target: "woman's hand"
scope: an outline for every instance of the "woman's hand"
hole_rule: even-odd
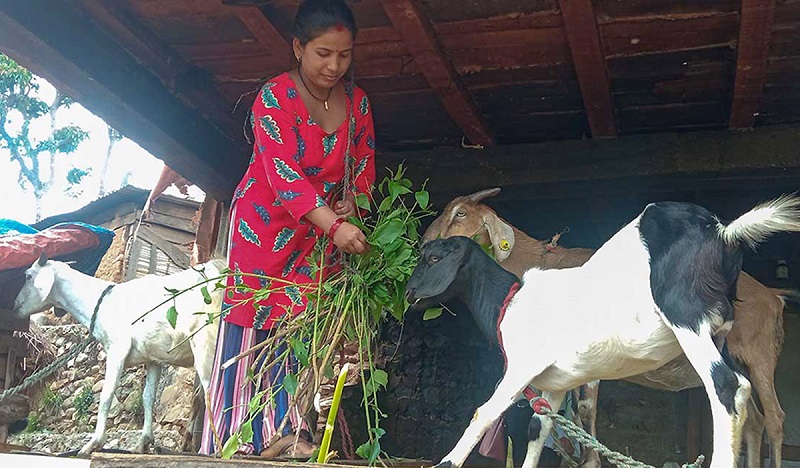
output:
[[[348,193],[343,200],[336,202],[334,206],[334,211],[339,218],[346,219],[351,216],[356,216],[357,212],[356,213],[355,200],[353,193]]]
[[[336,230],[333,239],[334,244],[341,250],[347,253],[354,254],[360,254],[367,253],[370,249],[370,247],[365,236],[360,229],[356,226],[347,222],[343,222]]]

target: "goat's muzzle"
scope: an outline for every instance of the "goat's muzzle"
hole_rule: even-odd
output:
[[[413,288],[408,288],[405,293],[405,297],[408,303],[412,305],[419,300],[415,297],[415,289]]]

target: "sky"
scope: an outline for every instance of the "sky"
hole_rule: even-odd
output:
[[[105,122],[77,103],[67,109],[59,109],[56,118],[56,128],[75,124],[90,134],[81,144],[76,151],[68,155],[56,155],[57,173],[65,174],[71,165],[85,169],[93,169],[78,185],[67,191],[68,185],[64,176],[57,177],[54,187],[42,200],[43,217],[74,211],[98,198],[101,166],[106,153],[108,142],[108,132]],[[109,192],[119,189],[127,175],[128,184],[148,190],[154,186],[163,167],[163,162],[126,137],[114,145],[105,179],[105,191]],[[0,218],[10,218],[27,224],[35,221],[34,197],[32,189],[24,190],[19,183],[19,165],[11,161],[7,150],[0,148],[0,202]],[[30,133],[33,138],[43,138],[49,129],[49,118],[44,117],[32,124]],[[43,79],[37,78],[40,87],[39,98],[49,103],[54,99],[55,89]],[[193,186],[189,196],[199,200],[203,199],[203,191]],[[169,194],[181,196],[178,192],[170,190]]]

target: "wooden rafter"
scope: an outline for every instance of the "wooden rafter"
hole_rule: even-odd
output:
[[[230,136],[238,135],[242,126],[231,117],[230,105],[220,93],[212,87],[206,86],[210,80],[197,79],[197,76],[202,74],[198,68],[191,65],[145,28],[116,2],[105,0],[80,0],[80,4],[93,20],[104,27],[115,39],[124,48],[153,71],[166,86],[213,120]]]
[[[753,127],[761,104],[766,76],[767,61],[775,9],[775,0],[742,0],[741,14],[737,54],[737,63],[733,97],[729,125],[730,129],[748,129]]]
[[[291,45],[264,14],[262,10],[257,6],[248,5],[246,6],[237,6],[233,8],[237,16],[259,42],[265,50],[279,58],[282,67],[287,68],[292,64]]]
[[[0,50],[48,81],[170,166],[217,199],[229,199],[235,185],[246,167],[247,161],[247,149],[240,141],[228,135],[171,91],[151,70],[136,60],[86,16],[65,2],[33,1],[23,3],[0,1]]]
[[[492,146],[494,142],[489,130],[478,108],[466,88],[461,82],[453,66],[449,61],[437,39],[432,23],[422,11],[415,0],[380,0],[384,10],[431,87],[438,95],[445,109],[451,117],[460,127],[468,139],[474,144]]]
[[[593,137],[615,137],[617,133],[616,123],[607,68],[594,11],[591,0],[561,0],[560,3],[564,26],[590,127]]]

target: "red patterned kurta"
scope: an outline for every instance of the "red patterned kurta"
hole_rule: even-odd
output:
[[[332,206],[334,188],[341,185],[344,175],[344,163],[349,118],[345,120],[335,132],[328,134],[312,120],[289,74],[285,72],[266,83],[256,98],[252,110],[252,121],[255,138],[253,155],[245,175],[235,191],[232,203],[228,263],[234,275],[228,277],[228,287],[243,283],[257,289],[265,285],[257,278],[237,275],[236,273],[256,273],[300,284],[312,283],[312,271],[307,258],[312,253],[317,237],[325,234],[302,217],[310,211],[324,205]],[[301,288],[292,286],[271,295],[257,304],[238,304],[246,295],[239,291],[225,301],[226,321],[249,328],[270,329],[277,318],[290,309],[294,314],[304,309],[306,301]],[[347,93],[347,107],[353,109],[356,124],[350,151],[353,159],[354,191],[367,193],[375,178],[373,121],[369,102],[362,89],[355,87]],[[272,287],[280,286],[279,282],[273,282]]]

